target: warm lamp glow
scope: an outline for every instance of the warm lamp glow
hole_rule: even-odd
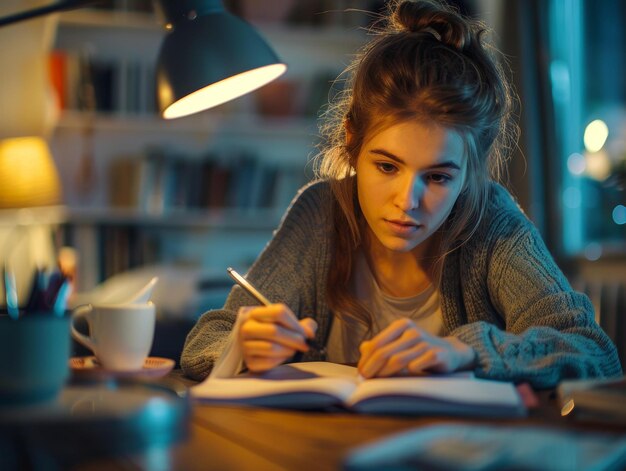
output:
[[[41,137],[23,137],[8,139],[0,141],[0,208],[15,208],[53,205],[60,203],[61,188],[56,168],[47,144]]]
[[[277,78],[285,72],[287,68],[285,64],[273,64],[242,73],[205,87],[182,98],[175,102],[163,111],[163,118],[170,119],[186,116],[207,109],[214,107],[255,90]]]

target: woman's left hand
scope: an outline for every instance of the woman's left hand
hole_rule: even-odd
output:
[[[471,368],[476,360],[476,353],[473,348],[461,341],[455,337],[440,337],[432,335],[417,327],[413,321],[405,318],[395,321],[370,340],[364,341],[360,346],[361,357],[358,364],[358,370],[364,378],[385,377],[402,374],[409,375],[422,373],[427,370],[435,372],[446,373]]]

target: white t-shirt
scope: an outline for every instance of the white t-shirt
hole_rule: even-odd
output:
[[[364,255],[360,253],[357,257],[352,282],[352,288],[358,300],[365,304],[374,316],[371,337],[377,334],[395,320],[402,318],[410,318],[416,323],[418,327],[433,335],[440,335],[443,331],[443,320],[440,305],[439,294],[432,283],[423,291],[413,296],[402,298],[390,296],[382,292],[370,270]],[[359,346],[366,336],[366,327],[355,320],[349,319],[346,323],[336,315],[332,324],[327,347],[327,359],[332,362],[356,364],[360,356]]]

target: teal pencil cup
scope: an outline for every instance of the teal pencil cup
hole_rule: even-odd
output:
[[[66,314],[61,317],[56,316],[51,312],[21,313],[19,320],[13,319],[4,313],[0,313],[0,407],[36,404],[54,400],[62,389],[69,377],[70,339],[70,317]]]

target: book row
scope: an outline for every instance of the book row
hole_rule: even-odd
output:
[[[95,111],[103,113],[136,114],[155,114],[156,108],[154,73],[154,65],[138,60],[121,59],[111,60],[68,51],[56,50],[51,53],[50,60],[51,79],[61,109],[88,111]]]
[[[150,214],[160,214],[176,210],[193,210],[234,209],[243,210],[266,209],[283,210],[308,178],[302,167],[286,167],[261,161],[258,157],[244,153],[225,156],[211,155],[204,158],[189,158],[165,153],[161,150],[152,150],[141,156],[120,157],[110,162],[108,180],[109,204],[114,207],[134,208]]]
[[[140,266],[155,264],[163,259],[162,241],[157,234],[145,230],[140,226],[129,226],[68,224],[63,227],[61,235],[64,245],[73,247],[79,252],[79,258],[77,278],[80,282],[79,290],[87,291],[112,276]]]

